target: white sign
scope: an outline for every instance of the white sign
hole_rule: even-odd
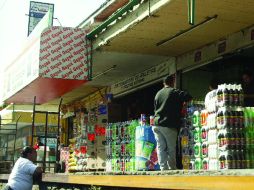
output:
[[[49,22],[52,27],[53,23],[53,20],[54,4],[50,4],[46,3],[38,2],[31,1],[30,4],[29,15],[28,32],[28,37],[32,31],[33,31],[36,26],[42,19],[47,12],[50,12],[51,16]]]
[[[112,93],[114,94],[118,94],[134,88],[143,84],[147,83],[151,81],[162,77],[168,74],[169,74],[169,62],[165,62],[142,72],[135,75],[127,79],[113,85],[112,88]],[[171,64],[173,64],[172,62]]]

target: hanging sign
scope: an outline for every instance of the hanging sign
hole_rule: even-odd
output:
[[[28,36],[29,36],[31,32],[32,32],[39,22],[40,22],[47,12],[50,12],[50,16],[51,14],[49,21],[51,27],[53,24],[53,23],[54,5],[55,4],[53,4],[38,2],[31,1],[30,4],[29,15],[28,32]]]
[[[91,42],[88,40],[86,40],[86,31],[81,29],[76,28],[56,27],[48,28],[41,34],[40,46],[39,67],[39,73],[40,77],[49,78],[71,79],[86,80],[90,79],[90,75],[89,68],[90,70],[91,52]]]

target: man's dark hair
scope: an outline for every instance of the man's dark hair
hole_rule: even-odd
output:
[[[175,75],[169,75],[171,76],[166,76],[163,80],[163,82],[167,85],[172,85],[173,84],[175,79]]]
[[[28,154],[33,152],[34,150],[35,152],[35,149],[29,146],[25,146],[21,152],[21,157],[26,158],[27,158]]]
[[[213,89],[217,89],[219,84],[220,84],[219,80],[218,80],[214,78],[210,81],[209,86],[210,87]]]

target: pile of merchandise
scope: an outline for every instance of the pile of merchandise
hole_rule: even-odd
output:
[[[139,125],[137,120],[133,120],[133,121],[122,122],[109,124],[108,125],[106,129],[106,158],[107,156],[106,165],[106,171],[134,171],[135,169],[135,131],[137,126]]]
[[[108,172],[129,172],[143,170],[158,170],[159,168],[156,149],[156,144],[153,132],[151,126],[144,120],[141,122],[137,120],[123,122],[108,124],[106,131],[106,155],[107,153],[106,170]]]
[[[187,104],[184,105],[183,112],[182,112],[184,117],[183,120],[183,126],[180,131],[182,156],[182,160],[183,168],[186,169],[196,169],[200,168],[200,164],[202,156],[201,155],[201,146],[202,148],[201,141],[201,128],[199,116],[199,111],[200,113],[203,108],[204,110],[204,103],[201,101],[192,101]]]
[[[193,102],[186,106],[184,124],[181,132],[182,158],[184,169],[195,169],[197,170],[202,169],[206,170],[229,169],[237,169],[254,168],[254,143],[253,139],[254,115],[254,109],[249,107],[243,107],[243,95],[241,85],[222,84],[218,86],[218,89],[210,92],[206,95],[205,102],[205,109],[197,105],[197,102]],[[194,146],[194,150],[190,148]]]
[[[105,111],[102,113],[97,110],[98,109],[88,110],[88,113],[84,112],[77,112],[74,119],[73,126],[73,138],[69,140],[69,158],[66,163],[66,157],[62,159],[66,164],[66,171],[73,172],[83,171],[100,170],[105,170],[106,166],[106,162],[105,143],[106,145],[105,136],[105,132],[106,122],[108,117]],[[63,155],[65,154],[63,149],[61,153]]]

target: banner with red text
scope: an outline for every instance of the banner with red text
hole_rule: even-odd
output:
[[[45,78],[73,79],[80,80],[89,80],[90,78],[91,49],[91,42],[86,39],[86,31],[78,28],[71,28],[55,26],[55,27],[48,28],[42,32],[40,42],[39,70],[39,76]]]

